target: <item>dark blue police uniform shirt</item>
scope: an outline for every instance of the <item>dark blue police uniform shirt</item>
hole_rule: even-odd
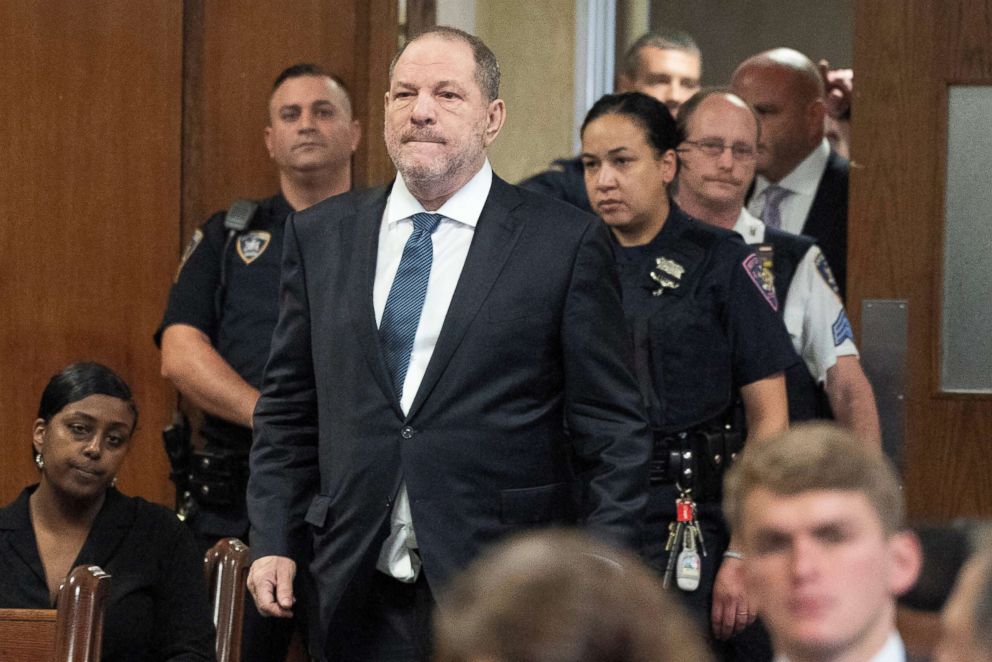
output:
[[[155,336],[156,343],[160,345],[161,333],[170,325],[179,323],[193,326],[208,335],[217,351],[246,382],[259,388],[278,314],[278,296],[284,227],[292,208],[280,193],[261,202],[249,227],[233,238],[224,258],[226,273],[226,293],[218,316],[215,307],[215,295],[220,281],[221,258],[228,232],[223,225],[226,212],[218,212],[199,228],[184,253],[184,259],[170,292],[163,320]],[[251,443],[251,430],[206,414],[201,432],[208,440],[230,448],[247,451]]]
[[[753,251],[734,233],[694,220],[673,204],[661,232],[648,244],[628,249],[615,244],[617,267],[623,290],[623,305],[634,339],[639,381],[646,396],[651,422],[655,430],[676,431],[710,421],[726,412],[740,388],[785,370],[799,361],[779,314],[773,285],[765,280]],[[666,285],[651,277],[653,271]]]

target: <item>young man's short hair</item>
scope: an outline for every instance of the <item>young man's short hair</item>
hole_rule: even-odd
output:
[[[744,501],[755,488],[763,488],[784,496],[791,496],[815,490],[835,490],[862,492],[874,508],[886,532],[892,534],[903,527],[904,503],[898,477],[892,465],[879,449],[857,439],[853,434],[833,424],[812,423],[797,425],[780,436],[747,446],[726,476],[724,495],[724,512],[734,531],[739,530],[742,522]]]
[[[699,56],[701,51],[693,38],[686,32],[679,30],[658,30],[648,32],[641,36],[626,50],[622,60],[622,73],[632,80],[636,79],[640,66],[640,53],[643,48],[650,47],[661,49],[679,50]]]

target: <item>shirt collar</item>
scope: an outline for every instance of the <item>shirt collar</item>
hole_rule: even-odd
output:
[[[494,173],[487,158],[478,172],[434,213],[474,228],[477,223],[489,194]],[[397,177],[390,193],[387,205],[385,220],[390,224],[409,218],[414,214],[426,211],[418,200],[410,193],[401,174],[397,173]]]
[[[765,224],[748,212],[746,208],[742,208],[733,230],[745,239],[745,243],[750,244],[759,243],[764,241],[765,233]]]
[[[781,187],[800,194],[814,195],[824,172],[829,158],[830,148],[828,141],[824,138],[818,147],[813,150],[808,156],[787,175],[777,183]],[[772,183],[763,176],[759,174],[756,178],[754,197],[761,195]]]
[[[900,636],[897,631],[892,631],[881,649],[866,662],[905,662],[906,656],[904,644]],[[776,655],[773,662],[789,662],[788,658],[783,655]]]

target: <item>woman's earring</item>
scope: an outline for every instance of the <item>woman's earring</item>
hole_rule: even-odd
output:
[[[35,462],[39,471],[44,469],[45,464],[43,456],[38,452],[35,456]]]
[[[111,482],[110,486],[114,488],[116,488],[118,480],[118,477],[115,475]]]

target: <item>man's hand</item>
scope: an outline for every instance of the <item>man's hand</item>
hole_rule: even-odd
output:
[[[818,65],[825,88],[827,112],[829,116],[839,120],[850,120],[853,92],[853,69],[831,69],[828,60],[820,60]]]
[[[742,561],[738,559],[725,558],[717,574],[714,586],[711,619],[713,632],[717,639],[725,640],[738,633],[755,620],[757,613],[748,602],[744,587]]]
[[[287,557],[277,556],[265,556],[252,563],[247,580],[247,587],[254,600],[260,615],[284,618],[292,617],[293,613],[291,609],[296,600],[293,591],[293,582],[296,572],[296,563]]]

